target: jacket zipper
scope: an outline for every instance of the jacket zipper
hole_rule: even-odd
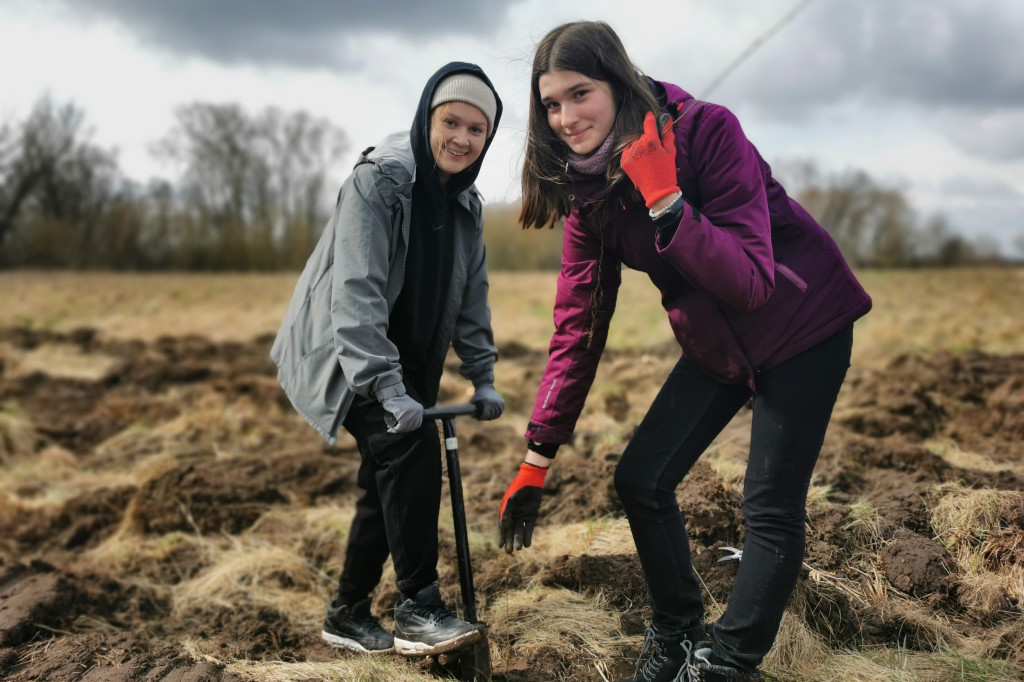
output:
[[[777,262],[776,261],[775,266],[776,271],[783,275],[803,293],[807,293],[808,286],[806,282],[796,274],[793,270],[781,263]]]

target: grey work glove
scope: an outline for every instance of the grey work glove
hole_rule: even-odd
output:
[[[405,433],[419,429],[423,421],[423,406],[409,395],[386,398],[381,404],[388,414],[385,415],[385,421],[388,427],[388,433]]]
[[[479,420],[492,420],[498,418],[503,412],[505,408],[505,403],[503,398],[497,392],[492,384],[479,384],[470,402],[477,406]]]

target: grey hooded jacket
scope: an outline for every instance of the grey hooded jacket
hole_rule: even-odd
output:
[[[411,222],[411,203],[416,169],[407,131],[386,137],[379,145],[364,152],[340,190],[335,210],[299,279],[283,323],[270,353],[278,368],[278,379],[294,407],[329,443],[335,442],[337,432],[356,395],[381,400],[405,393],[398,351],[387,335],[390,314],[401,291]],[[494,382],[493,365],[497,357],[487,300],[488,286],[482,231],[481,203],[474,186],[457,195],[457,203],[466,210],[455,210],[453,266],[448,293],[425,375],[439,379],[450,344],[461,361],[460,373],[476,385]]]

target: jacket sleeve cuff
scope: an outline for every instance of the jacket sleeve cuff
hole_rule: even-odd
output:
[[[528,450],[532,451],[540,455],[549,459],[554,459],[560,446],[558,443],[544,443],[532,440],[528,440],[527,446]]]
[[[562,428],[554,429],[545,425],[530,421],[524,435],[527,440],[540,443],[551,443],[560,445],[568,442],[571,438],[572,430]]]
[[[404,383],[398,381],[398,383],[383,387],[378,388],[374,393],[374,397],[378,402],[382,402],[386,399],[401,396],[406,394]]]
[[[660,217],[654,220],[657,232],[656,243],[662,248],[672,240],[681,221],[685,214],[685,209],[688,205],[684,200],[680,200],[679,205]],[[700,221],[700,215],[696,208],[690,205],[691,215],[695,220]]]
[[[495,382],[493,370],[488,370],[478,376],[474,377],[472,381],[475,388],[478,388],[484,385],[489,385],[493,386]]]

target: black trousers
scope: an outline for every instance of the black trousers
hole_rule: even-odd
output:
[[[415,433],[387,434],[384,409],[375,400],[356,400],[343,423],[356,440],[361,456],[357,482],[364,492],[356,504],[356,513],[351,525],[343,568],[339,581],[338,601],[350,604],[367,597],[380,581],[388,554],[392,557],[398,586],[402,593],[412,597],[419,589],[437,581],[438,543],[438,519],[441,496],[441,463],[439,438],[435,422],[428,420]]]
[[[810,480],[839,391],[849,366],[852,346],[852,326],[782,364],[756,375],[756,393],[747,386],[720,384],[684,358],[675,366],[622,456],[615,473],[615,485],[626,512],[652,600],[654,624],[664,630],[689,628],[704,616],[700,584],[693,573],[687,532],[675,495],[676,488],[706,448],[753,394],[753,414],[750,452],[744,484],[742,507],[745,519],[743,555],[725,613],[711,629],[713,652],[730,664],[753,670],[772,647],[786,605],[800,572],[805,548],[805,506]]]

